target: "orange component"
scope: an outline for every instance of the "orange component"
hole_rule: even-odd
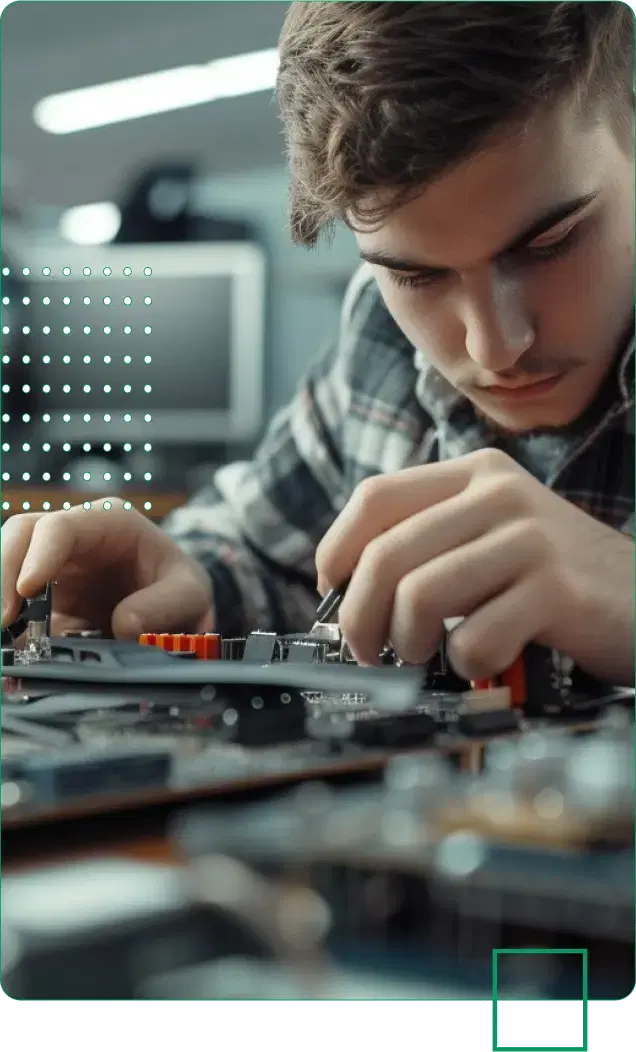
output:
[[[527,700],[527,688],[525,664],[523,655],[521,655],[513,664],[510,668],[504,671],[500,676],[501,684],[509,688],[510,692],[512,707],[518,707],[523,706]]]
[[[222,640],[220,635],[212,633],[198,634],[144,633],[138,639],[139,644],[156,646],[166,651],[182,653],[195,652],[197,658],[205,660],[220,660],[222,651]]]
[[[221,656],[221,636],[217,634],[211,634],[197,635],[193,637],[193,648],[197,654],[197,658],[205,660],[220,660]]]

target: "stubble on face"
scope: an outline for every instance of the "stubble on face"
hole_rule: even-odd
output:
[[[453,386],[473,402],[477,413],[502,435],[567,428],[581,418],[597,398],[633,326],[634,294],[634,157],[619,144],[607,123],[584,124],[569,104],[530,123],[522,134],[508,137],[453,170],[390,216],[379,230],[357,236],[363,255],[378,253],[445,272],[440,281],[414,289],[397,287],[388,268],[375,265],[376,278],[389,312],[410,341]],[[470,356],[467,339],[466,286],[471,278],[490,267],[498,251],[532,218],[562,202],[593,192],[598,195],[581,221],[581,236],[566,256],[546,262],[519,265],[518,271],[534,342],[529,349],[494,368]],[[553,374],[563,375],[563,380],[545,403],[501,405],[484,396],[483,387]]]

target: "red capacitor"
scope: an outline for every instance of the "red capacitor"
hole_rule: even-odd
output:
[[[524,656],[522,654],[513,664],[510,668],[504,671],[500,676],[501,684],[509,688],[510,692],[512,706],[517,707],[523,706],[527,700],[527,686]]]
[[[478,679],[471,682],[471,686],[472,690],[490,690],[496,688],[496,681],[492,679]]]

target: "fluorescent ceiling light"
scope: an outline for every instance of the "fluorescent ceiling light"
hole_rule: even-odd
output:
[[[203,65],[182,67],[61,93],[44,98],[35,107],[33,113],[35,123],[47,133],[62,135],[198,105],[220,99],[239,96],[274,89],[278,67],[278,53],[276,48],[213,61]]]
[[[67,209],[62,215],[59,222],[59,231],[62,237],[69,241],[79,245],[93,245],[106,244],[112,241],[117,234],[121,224],[121,214],[119,209],[113,202],[97,202]]]

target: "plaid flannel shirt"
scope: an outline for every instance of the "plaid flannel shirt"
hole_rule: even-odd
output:
[[[255,629],[283,632],[307,630],[318,602],[314,561],[316,546],[364,477],[457,457],[486,446],[503,448],[546,486],[617,530],[633,533],[634,491],[634,415],[633,342],[626,348],[606,386],[605,402],[568,434],[533,434],[503,443],[475,413],[470,403],[440,376],[399,330],[384,305],[370,269],[363,266],[352,281],[344,302],[339,337],[331,349],[313,363],[292,402],[276,415],[252,461],[230,464],[219,469],[212,483],[167,518],[163,529],[205,566],[212,578],[218,630],[227,635],[242,635]]]

